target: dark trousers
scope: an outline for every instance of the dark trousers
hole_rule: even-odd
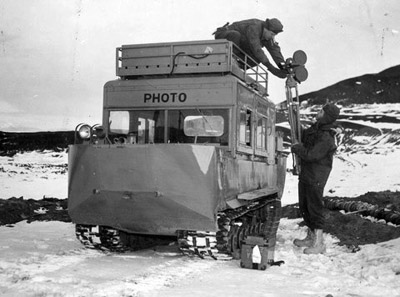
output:
[[[217,30],[215,34],[215,39],[226,39],[233,42],[234,43],[238,46],[240,46],[241,34],[240,32],[234,30],[220,29],[221,30]]]
[[[299,208],[304,221],[307,226],[312,230],[318,229],[322,229],[324,224],[325,218],[325,214],[326,210],[324,204],[323,198],[323,194],[324,188],[319,186],[310,185],[300,181],[298,185],[299,203]]]
[[[241,37],[242,37],[240,32],[233,30],[228,30],[223,28],[218,30],[215,33],[215,39],[226,39],[232,42],[240,48],[241,48]],[[239,63],[239,65],[242,69],[256,66],[257,64],[252,61],[249,59],[246,61],[248,66],[243,65],[243,63]],[[234,54],[243,62],[245,58],[243,52],[234,48]],[[250,53],[246,53],[251,56]]]

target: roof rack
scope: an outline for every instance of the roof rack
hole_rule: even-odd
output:
[[[116,49],[116,75],[125,79],[131,79],[140,77],[144,77],[166,75],[177,75],[221,73],[231,73],[247,84],[252,86],[256,89],[260,87],[267,93],[268,74],[265,68],[259,65],[248,55],[233,43],[225,39],[212,40],[181,42],[123,45]],[[249,65],[258,65],[253,68]]]

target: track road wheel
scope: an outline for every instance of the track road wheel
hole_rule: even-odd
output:
[[[100,226],[99,228],[100,238],[102,246],[102,248],[111,252],[122,252],[126,251],[126,248],[123,243],[121,239],[119,230],[104,226]]]
[[[76,224],[75,227],[75,233],[77,238],[84,246],[88,248],[99,249],[101,248],[101,243],[99,231],[99,227],[98,226],[86,225]]]

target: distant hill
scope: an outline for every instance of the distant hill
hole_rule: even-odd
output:
[[[312,105],[317,104],[324,104],[329,98],[329,101],[338,103],[344,106],[347,106],[351,104],[356,104],[391,103],[400,103],[400,65],[398,65],[387,69],[377,74],[367,74],[341,81],[333,85],[314,92],[309,93],[299,96],[300,101],[308,101],[308,103]]]
[[[0,131],[0,156],[12,156],[19,152],[39,150],[47,150],[60,151],[66,149],[68,145],[74,143],[74,131],[46,132],[26,132],[22,133],[4,132]]]

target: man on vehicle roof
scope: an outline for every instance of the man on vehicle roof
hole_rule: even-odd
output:
[[[277,18],[267,19],[264,21],[257,19],[252,19],[235,22],[229,25],[229,23],[222,27],[219,27],[213,34],[215,35],[215,39],[226,39],[234,43],[258,63],[263,63],[271,73],[280,78],[286,78],[288,73],[284,70],[282,70],[285,60],[278,44],[275,40],[275,36],[281,32],[283,32],[283,25]],[[275,63],[278,65],[279,69],[272,65],[263,50],[263,46],[267,49]],[[248,61],[249,66],[252,67],[257,66],[252,61]],[[241,55],[235,52],[241,59]]]

